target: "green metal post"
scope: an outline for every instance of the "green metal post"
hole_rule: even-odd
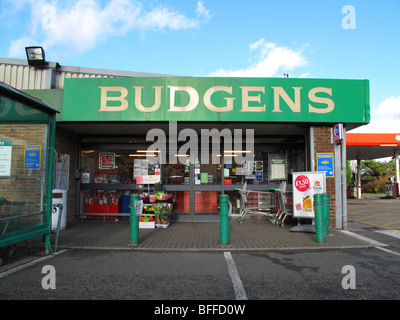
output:
[[[330,194],[326,193],[321,194],[323,195],[324,213],[324,218],[325,232],[325,236],[329,235],[329,195]]]
[[[139,194],[132,194],[130,200],[130,245],[135,246],[137,246],[139,241],[139,217],[136,213],[136,209],[135,202],[140,200],[139,199]]]
[[[48,233],[45,234],[45,248],[46,254],[50,254],[51,240],[51,223],[52,211],[53,181],[54,159],[55,138],[56,124],[56,114],[50,114],[49,138],[49,142],[48,165],[47,185],[46,202],[46,216],[45,220],[48,228]]]
[[[228,203],[229,199],[228,195],[224,194],[220,196],[220,246],[228,246],[229,244],[229,219],[228,215],[229,211],[229,207]]]
[[[324,224],[323,205],[322,194],[315,194],[314,197],[315,217],[316,240],[317,243],[325,243],[325,228]]]

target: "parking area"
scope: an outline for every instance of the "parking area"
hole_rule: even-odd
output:
[[[349,228],[352,228],[356,230],[360,228],[400,229],[400,199],[389,199],[378,196],[367,196],[361,199],[348,199],[347,205],[348,211]]]

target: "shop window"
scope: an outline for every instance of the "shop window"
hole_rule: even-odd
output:
[[[304,171],[305,165],[304,149],[302,145],[289,145],[282,147],[277,147],[277,145],[265,144],[255,144],[255,151],[253,156],[254,160],[238,163],[234,161],[224,161],[223,173],[224,185],[231,184],[236,185],[246,183],[251,185],[270,184],[278,184],[282,181],[286,181],[291,184],[291,172]]]

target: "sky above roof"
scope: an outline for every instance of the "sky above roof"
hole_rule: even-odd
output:
[[[47,60],[70,66],[155,73],[185,76],[270,77],[281,77],[285,74],[295,77],[339,79],[369,79],[370,85],[371,123],[352,132],[400,132],[400,36],[400,0],[352,0],[348,1],[292,0],[272,1],[204,0],[200,1],[124,0],[2,0],[0,4],[0,57],[25,59],[25,46],[39,45],[44,47]]]

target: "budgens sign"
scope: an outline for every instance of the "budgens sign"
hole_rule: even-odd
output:
[[[99,78],[65,79],[62,121],[182,121],[287,122],[352,123],[368,123],[370,118],[369,111],[369,80],[292,79],[288,78],[234,78],[148,77],[143,78]]]

